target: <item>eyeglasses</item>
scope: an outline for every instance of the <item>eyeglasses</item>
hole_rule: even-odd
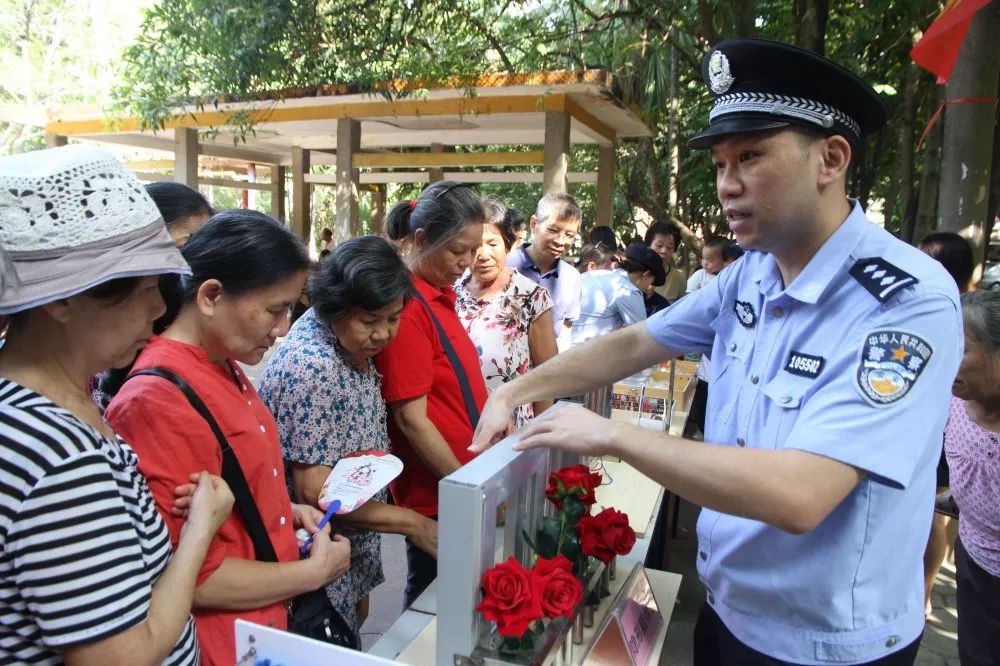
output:
[[[569,242],[571,242],[575,240],[578,234],[576,230],[563,230],[546,225],[541,228],[545,234],[548,235],[562,238]]]

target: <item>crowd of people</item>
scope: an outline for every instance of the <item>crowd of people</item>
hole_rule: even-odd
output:
[[[957,504],[959,640],[963,664],[986,664],[1000,658],[1000,293],[969,293],[972,249],[957,235],[934,234],[912,249],[868,222],[859,204],[846,198],[845,175],[859,138],[885,121],[875,92],[830,62],[784,45],[748,40],[720,45],[713,53],[765,68],[740,94],[752,97],[760,80],[845,110],[821,132],[774,109],[760,117],[727,108],[723,94],[733,82],[705,69],[722,108],[691,146],[713,152],[720,197],[736,239],[706,237],[699,269],[688,278],[674,259],[684,238],[673,223],[653,223],[641,241],[622,247],[611,228],[596,227],[571,265],[584,215],[567,193],[543,195],[527,222],[519,212],[461,182],[438,181],[389,210],[383,234],[335,242],[324,232],[322,261],[313,262],[305,243],[274,218],[251,210],[215,211],[198,192],[177,184],[142,185],[109,152],[74,145],[0,159],[0,310],[6,334],[0,362],[0,663],[235,664],[234,621],[239,618],[356,647],[371,591],[383,581],[380,534],[404,535],[408,568],[404,604],[414,602],[436,576],[438,483],[513,428],[524,428],[520,447],[550,446],[593,456],[612,452],[701,507],[698,566],[708,594],[695,633],[697,663],[913,663],[924,624],[918,555],[931,582],[949,544],[945,518],[930,520],[935,488]],[[572,406],[545,413],[554,399],[591,390],[685,352],[704,353],[693,419],[704,443],[612,423]],[[321,529],[320,490],[337,461],[362,451],[393,452],[404,470],[386,491]],[[836,78],[842,92],[801,88],[818,75]],[[815,76],[781,76],[765,66],[774,60]],[[258,387],[240,367],[265,362]],[[313,538],[305,556],[297,529]],[[754,215],[769,197],[766,220]]]

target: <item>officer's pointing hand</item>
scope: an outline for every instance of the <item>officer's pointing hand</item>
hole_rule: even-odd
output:
[[[469,450],[476,453],[480,453],[499,441],[506,435],[512,412],[516,406],[508,396],[509,391],[504,390],[509,385],[505,385],[493,392],[492,392],[482,410]]]
[[[537,417],[521,430],[522,436],[513,447],[517,451],[545,447],[552,448],[588,456],[598,456],[612,453],[614,437],[618,424],[599,416],[593,412],[578,405],[561,404]]]

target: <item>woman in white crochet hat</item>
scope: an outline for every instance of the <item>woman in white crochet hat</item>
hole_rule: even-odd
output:
[[[152,322],[165,309],[156,284],[160,273],[185,273],[188,267],[174,245],[153,202],[138,182],[111,154],[95,148],[72,146],[0,159],[0,314],[10,318],[0,361],[0,663],[92,664],[198,664],[199,658],[191,612],[196,576],[215,532],[231,511],[232,495],[220,478],[201,472],[176,552],[132,451],[104,421],[87,388],[88,379],[101,370],[130,362],[150,334]]]

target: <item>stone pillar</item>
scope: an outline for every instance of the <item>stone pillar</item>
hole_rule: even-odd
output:
[[[612,226],[615,176],[616,148],[615,144],[599,146],[596,213],[595,226]]]
[[[568,112],[545,112],[544,149],[543,193],[568,192],[568,182],[567,178],[570,158],[570,127],[571,119]]]
[[[336,211],[334,237],[336,242],[339,243],[351,237],[358,228],[359,221],[358,200],[359,170],[353,167],[352,161],[355,154],[360,152],[360,139],[361,129],[359,121],[351,119],[339,119],[337,123],[336,172]]]
[[[174,128],[175,142],[175,154],[174,181],[185,184],[194,189],[198,189],[198,164],[199,146],[197,129],[192,128]]]
[[[310,173],[310,151],[299,147],[292,147],[292,222],[291,229],[302,238],[311,250],[313,246],[313,242],[311,230],[310,191],[310,186],[305,180],[306,174]]]
[[[271,216],[284,223],[287,223],[286,216],[286,170],[284,166],[278,165],[271,165]]]

